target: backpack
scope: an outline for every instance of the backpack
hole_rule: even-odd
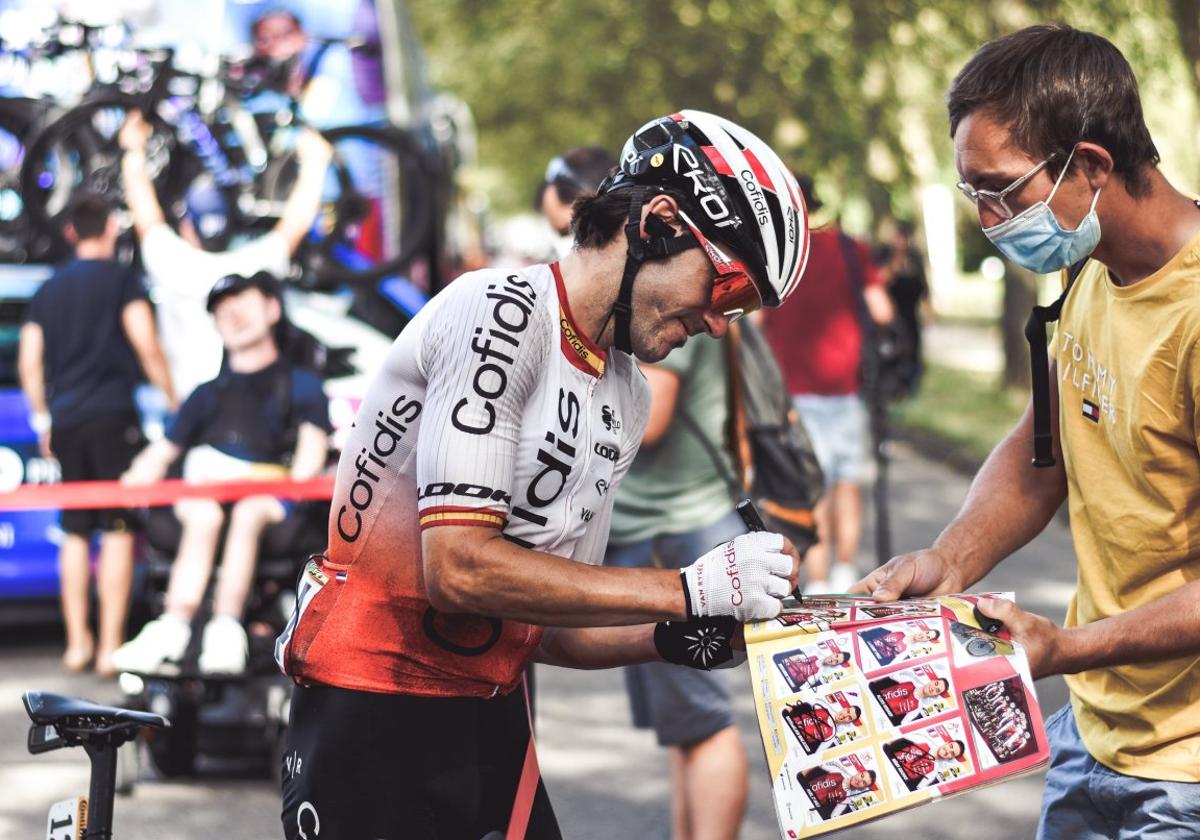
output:
[[[736,473],[730,472],[715,443],[707,438],[693,418],[681,410],[677,415],[686,427],[699,440],[735,497],[747,496],[754,501],[768,529],[785,535],[802,556],[817,540],[813,509],[823,493],[824,477],[808,435],[795,410],[778,364],[762,332],[752,323],[744,319],[731,326],[725,344],[729,392],[729,408],[726,434]]]

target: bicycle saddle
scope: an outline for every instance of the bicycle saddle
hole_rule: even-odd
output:
[[[67,725],[78,728],[128,726],[147,726],[161,728],[169,727],[171,722],[164,717],[156,714],[100,705],[80,699],[54,693],[35,691],[28,691],[23,694],[23,702],[31,720],[38,725]]]

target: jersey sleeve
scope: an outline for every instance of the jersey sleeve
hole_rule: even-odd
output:
[[[536,388],[542,367],[551,356],[553,319],[534,286],[518,276],[489,272],[461,278],[441,293],[446,296],[425,328],[421,366],[426,382],[426,400],[416,458],[420,528],[443,525],[503,527],[509,515],[517,451],[526,404]]]

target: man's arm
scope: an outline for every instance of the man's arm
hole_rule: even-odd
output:
[[[50,457],[50,417],[45,396],[44,365],[44,334],[39,324],[31,321],[22,326],[19,337],[18,360],[18,376],[31,412],[31,424],[38,435],[40,452],[45,457]]]
[[[309,422],[302,422],[298,429],[297,442],[293,456],[290,473],[292,478],[298,481],[307,480],[320,474],[325,467],[328,458],[329,436],[324,430]]]
[[[533,658],[535,662],[578,669],[599,669],[640,663],[661,661],[654,644],[654,624],[642,624],[633,626],[597,628],[572,628],[548,627]]]
[[[296,183],[286,203],[280,219],[272,231],[283,237],[287,244],[289,254],[293,254],[311,229],[320,207],[326,171],[332,156],[332,148],[315,130],[302,128],[296,144],[296,151],[299,162],[299,171]]]
[[[130,466],[120,478],[121,483],[129,485],[143,485],[152,484],[163,479],[170,465],[183,452],[180,447],[164,437],[148,445],[135,457]]]
[[[122,311],[122,326],[143,370],[151,384],[158,388],[166,397],[169,407],[174,411],[177,407],[177,401],[166,360],[159,339],[152,307],[147,300],[140,298],[131,301],[125,305]]]
[[[1036,468],[1032,466],[1033,413],[1030,404],[1018,424],[993,451],[973,481],[961,511],[928,549],[896,557],[850,588],[853,594],[873,594],[878,600],[894,600],[906,594],[944,594],[964,591],[991,570],[996,564],[1040,534],[1066,497],[1067,487],[1059,443],[1056,362],[1050,362],[1050,404],[1054,451],[1060,455],[1054,468]]]
[[[148,232],[157,225],[165,224],[165,217],[157,198],[153,183],[146,171],[146,146],[152,133],[152,127],[138,111],[129,113],[118,135],[118,141],[124,153],[121,163],[122,182],[126,203],[131,213],[139,241],[144,239]]]
[[[894,318],[894,304],[883,285],[875,285],[864,288],[864,298],[868,313],[873,321],[877,324],[889,324]]]
[[[981,599],[979,606],[984,615],[1000,619],[1026,651],[1034,679],[1056,674],[1071,674],[1093,669],[1128,664],[1138,664],[1200,653],[1200,581],[1191,581],[1168,595],[1129,611],[1078,627],[1061,628],[1047,618],[1022,610],[1011,602],[1000,599]]]

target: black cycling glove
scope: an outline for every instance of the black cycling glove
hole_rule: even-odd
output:
[[[732,642],[738,626],[737,620],[729,616],[716,616],[691,619],[687,621],[668,621],[657,623],[654,633],[654,643],[659,656],[666,662],[704,670],[735,667],[746,660],[745,650],[734,649]]]

